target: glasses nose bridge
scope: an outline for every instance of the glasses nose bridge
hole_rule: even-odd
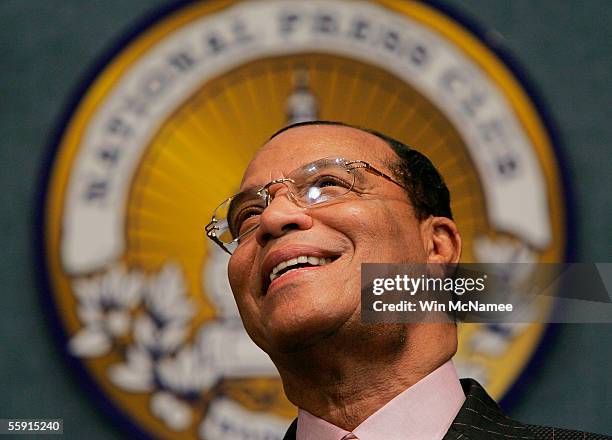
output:
[[[278,190],[274,191],[271,191],[270,187],[277,185],[284,186],[287,190],[290,199],[294,202],[296,201],[295,195],[291,187],[288,183],[295,184],[294,180],[290,178],[279,178],[271,181],[261,188],[260,193],[264,197],[265,201],[265,205],[267,208],[275,197]]]

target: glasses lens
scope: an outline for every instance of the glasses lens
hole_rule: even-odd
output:
[[[229,199],[220,204],[214,212],[213,216],[215,220],[213,232],[216,237],[217,238],[224,243],[229,243],[233,240],[231,232],[228,223],[228,218],[227,216],[231,200]]]
[[[290,174],[289,177],[295,182],[292,189],[295,196],[299,203],[303,206],[310,206],[325,202],[344,195],[348,193],[354,185],[355,175],[353,171],[348,170],[343,159],[322,159],[305,166]]]
[[[257,226],[259,222],[259,217],[265,207],[265,198],[255,192],[250,191],[245,193],[241,193],[229,199],[218,207],[214,214],[217,221],[218,232],[217,235],[220,240],[225,243],[231,243],[233,240]]]
[[[347,194],[353,187],[355,180],[355,171],[347,169],[345,159],[333,158],[327,158],[310,163],[290,173],[283,183],[289,189],[292,199],[298,204],[305,207],[322,203]],[[215,210],[214,215],[215,222],[213,231],[215,235],[222,243],[227,244],[226,248],[232,252],[227,246],[237,246],[235,239],[255,229],[259,224],[260,215],[266,207],[266,198],[271,188],[259,191],[252,190],[241,193],[225,201]]]

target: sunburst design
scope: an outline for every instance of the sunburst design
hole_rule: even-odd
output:
[[[206,258],[202,228],[218,201],[235,191],[248,160],[267,137],[286,122],[285,101],[291,92],[293,72],[304,68],[308,74],[310,87],[319,100],[322,119],[339,120],[380,130],[416,147],[432,158],[443,174],[454,196],[453,207],[468,244],[473,232],[486,227],[482,194],[478,179],[470,160],[464,143],[450,122],[427,100],[411,87],[390,74],[372,66],[331,55],[312,54],[261,60],[245,65],[206,83],[163,124],[149,147],[134,181],[128,216],[129,259],[137,264],[148,265],[139,257],[158,253],[167,255],[167,251],[159,248],[159,242],[172,242],[177,257]],[[181,250],[187,242],[190,249]],[[469,247],[465,258],[470,260]]]

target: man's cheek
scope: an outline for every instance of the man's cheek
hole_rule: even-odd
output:
[[[246,275],[244,270],[241,270],[241,266],[239,261],[233,260],[233,255],[229,262],[228,269],[228,276],[231,289],[236,299],[237,303],[239,303],[239,298],[240,294],[244,291],[245,286],[244,286]]]
[[[249,294],[249,288],[244,277],[239,276],[235,277],[230,276],[230,284],[236,304],[244,325],[248,328],[254,319],[255,311],[253,303],[252,305],[253,296]]]
[[[370,231],[372,227],[371,221],[373,218],[372,214],[368,212],[369,211],[362,206],[357,205],[353,206],[347,206],[341,213],[341,215],[334,216],[335,227],[341,231],[349,235],[366,231]]]
[[[228,277],[232,291],[234,290],[234,286],[236,274],[233,262],[233,256],[232,256],[229,261],[228,266]]]
[[[376,243],[379,239],[379,232],[386,230],[386,218],[382,216],[380,210],[374,208],[370,205],[362,204],[348,207],[341,218],[339,218],[340,222],[338,228],[352,239],[357,247],[372,246],[372,242]]]

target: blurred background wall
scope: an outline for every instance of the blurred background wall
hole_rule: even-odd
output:
[[[0,209],[2,302],[0,324],[0,417],[34,417],[63,418],[69,438],[110,439],[124,435],[102,412],[74,378],[51,337],[36,284],[32,233],[38,177],[46,152],[48,139],[69,97],[95,59],[138,20],[165,2],[150,0],[37,1],[7,0],[0,3],[0,106],[1,110],[0,183]],[[445,2],[503,37],[503,43],[523,66],[557,122],[575,201],[577,260],[589,262],[612,262],[612,202],[612,123],[612,5],[607,1],[514,0],[449,0]],[[562,325],[512,407],[511,415],[523,421],[612,434],[612,325]]]

